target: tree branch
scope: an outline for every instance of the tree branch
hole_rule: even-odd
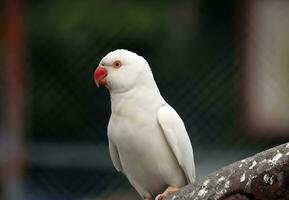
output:
[[[264,151],[246,159],[234,163],[223,168],[192,184],[186,186],[168,196],[165,200],[282,200],[289,199],[289,143],[287,143],[268,150]]]

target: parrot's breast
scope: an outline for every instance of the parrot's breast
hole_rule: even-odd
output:
[[[153,196],[161,192],[169,185],[177,187],[185,186],[186,182],[186,178],[166,140],[161,128],[158,123],[157,116],[157,110],[153,111],[147,111],[138,112],[139,114],[123,116],[112,114],[109,125],[109,137],[116,146],[124,173],[139,193],[146,193],[142,196],[146,196],[149,194]]]

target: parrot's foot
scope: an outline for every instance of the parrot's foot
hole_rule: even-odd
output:
[[[165,197],[171,193],[176,191],[180,189],[178,188],[174,188],[176,187],[169,186],[164,192],[160,194],[155,197],[155,200],[161,200],[165,198]]]

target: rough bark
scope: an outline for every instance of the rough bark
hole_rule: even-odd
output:
[[[165,200],[284,200],[289,199],[289,142],[271,149],[264,151],[246,159],[234,163],[223,168],[192,184],[188,185],[176,192],[168,196]]]

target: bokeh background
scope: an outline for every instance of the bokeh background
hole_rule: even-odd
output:
[[[0,173],[0,199],[9,200],[87,200],[140,199],[123,175],[115,171],[109,158],[106,129],[110,114],[110,104],[109,93],[104,88],[96,89],[93,80],[93,71],[102,57],[110,51],[120,48],[128,49],[145,57],[150,64],[157,83],[164,97],[177,111],[185,122],[194,150],[197,175],[198,179],[228,164],[285,142],[289,137],[289,2],[281,0],[253,0],[243,1],[231,0],[213,1],[205,0],[177,1],[133,0],[113,1],[88,0],[84,1],[53,0],[47,1],[4,0],[0,4],[1,27],[0,32]]]

